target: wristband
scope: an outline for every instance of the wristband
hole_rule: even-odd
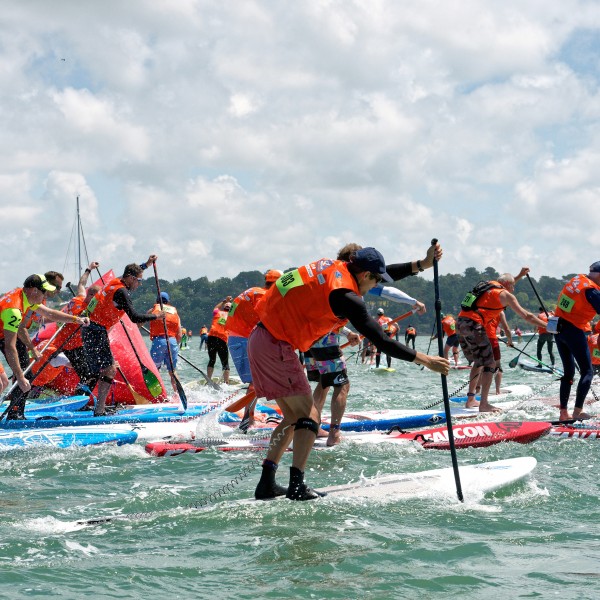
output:
[[[72,315],[73,321],[74,322],[76,323],[78,321],[78,317],[76,315]]]
[[[417,264],[417,267],[419,272],[423,272],[424,270],[421,265],[421,261],[419,259],[416,264]]]

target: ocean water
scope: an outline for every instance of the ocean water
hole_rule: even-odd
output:
[[[260,472],[261,453],[219,453],[212,451],[161,459],[146,454],[142,445],[64,450],[29,450],[2,454],[0,465],[0,598],[60,597],[65,598],[342,598],[545,598],[597,598],[600,573],[600,505],[598,493],[600,441],[544,438],[530,445],[508,444],[459,451],[459,465],[529,455],[536,457],[538,465],[530,478],[482,498],[464,491],[466,501],[460,504],[453,495],[415,500],[355,501],[335,499],[302,503],[249,501]],[[307,470],[307,482],[316,487],[346,482],[364,476],[425,470],[451,465],[449,453],[423,449],[414,445],[355,445],[347,442],[332,450],[312,453]],[[349,363],[351,386],[349,409],[421,408],[441,397],[440,376],[396,360],[394,373],[374,373],[351,359]],[[506,420],[558,418],[558,410],[534,399],[557,397],[558,384],[550,376],[507,367],[513,352],[505,353],[505,384],[527,383],[535,390],[532,400],[501,416]],[[180,362],[180,376],[194,401],[211,396],[198,382],[198,372]],[[78,525],[77,520],[127,513],[146,513],[137,517],[88,526]],[[201,510],[189,506],[233,481],[231,491]],[[198,338],[193,338],[184,356],[204,369],[208,358],[197,350]],[[455,371],[447,377],[450,393],[465,383],[469,371]],[[283,458],[280,479],[286,483],[291,455]],[[417,346],[425,351],[427,342],[418,338]]]

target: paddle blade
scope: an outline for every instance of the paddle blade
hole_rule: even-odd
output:
[[[140,394],[136,392],[130,384],[127,384],[128,388],[130,391],[134,399],[136,405],[143,404],[150,404],[149,400]]]
[[[147,388],[153,398],[156,398],[162,394],[162,386],[155,374],[150,371],[147,367],[143,367],[143,378]]]
[[[185,392],[181,383],[177,376],[173,372],[173,376],[177,390],[179,396],[183,407],[184,411],[187,410],[188,403],[187,398],[185,394]]]
[[[509,363],[509,367],[511,368],[515,368],[517,366],[519,359],[519,355],[518,355],[512,359]]]
[[[234,413],[244,408],[252,402],[256,397],[256,392],[252,389],[244,396],[227,407],[225,409],[226,411]]]

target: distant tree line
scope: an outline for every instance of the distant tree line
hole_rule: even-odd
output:
[[[183,326],[197,335],[202,324],[210,328],[214,306],[229,295],[234,297],[249,287],[264,285],[264,275],[258,271],[245,271],[232,278],[221,278],[210,282],[206,276],[195,280],[187,278],[171,282],[160,279],[161,290],[168,292],[172,303],[178,310]],[[500,274],[490,266],[483,271],[470,267],[461,274],[440,275],[439,280],[442,312],[456,316],[460,310],[460,304],[464,297],[479,281],[496,279]],[[433,329],[435,318],[434,283],[416,275],[392,285],[427,305],[427,313],[422,316],[414,316],[400,322],[401,332],[409,323],[418,329],[419,335],[429,335]],[[558,295],[563,286],[575,274],[569,274],[560,279],[546,276],[531,280],[547,308],[555,308]],[[146,277],[143,284],[132,296],[136,310],[145,311],[152,307],[156,300],[156,289],[152,278]],[[515,295],[522,306],[536,315],[539,309],[539,303],[529,283],[525,277],[516,286]],[[371,314],[375,315],[377,308],[384,307],[386,315],[393,317],[408,311],[408,306],[366,295],[365,299]],[[532,328],[509,309],[507,313],[508,322],[513,329],[517,326],[524,330]]]

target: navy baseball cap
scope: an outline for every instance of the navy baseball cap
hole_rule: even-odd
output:
[[[386,270],[385,260],[383,256],[379,251],[372,247],[367,247],[356,251],[352,260],[352,263],[363,269],[372,273],[381,275],[383,280],[390,283],[394,281],[387,273]]]
[[[596,262],[592,264],[589,268],[589,271],[590,273],[595,272],[600,273],[600,261],[596,261]]]

